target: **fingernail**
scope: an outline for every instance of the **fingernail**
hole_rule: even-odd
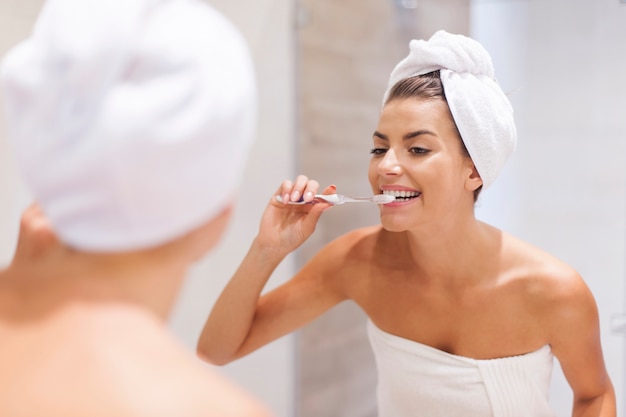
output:
[[[308,190],[305,194],[305,199],[312,199],[313,197],[313,193],[309,191]]]
[[[283,202],[286,203],[289,201],[289,194],[287,193],[285,193],[283,197]]]
[[[292,193],[292,201],[298,201],[300,196],[300,192],[296,190]]]

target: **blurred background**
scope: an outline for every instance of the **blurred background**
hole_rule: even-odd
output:
[[[232,20],[248,40],[256,64],[260,93],[260,116],[257,141],[254,145],[233,221],[220,247],[192,269],[170,322],[172,329],[193,352],[198,334],[216,298],[242,258],[256,232],[264,206],[281,181],[302,172],[326,185],[332,183],[344,194],[365,195],[370,192],[366,176],[371,140],[390,70],[408,53],[408,40],[428,37],[440,29],[469,35],[480,41],[492,55],[498,79],[514,105],[519,138],[518,149],[495,184],[483,193],[477,205],[477,216],[550,252],[575,267],[587,282],[599,304],[604,356],[618,396],[618,416],[626,413],[626,267],[626,0],[216,0],[208,1]],[[294,335],[289,335],[235,363],[219,369],[263,400],[281,417],[375,417],[375,366],[365,332],[365,316],[351,303],[343,303]],[[0,268],[12,259],[20,213],[32,201],[12,159],[4,125],[0,118]],[[270,281],[269,289],[282,283],[322,245],[350,229],[378,222],[377,208],[343,205],[327,212],[314,235],[299,251],[284,262]],[[43,0],[0,0],[0,54],[28,35]],[[571,415],[571,393],[556,361],[550,399],[559,416]]]

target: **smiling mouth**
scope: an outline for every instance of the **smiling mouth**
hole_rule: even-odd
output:
[[[417,191],[408,191],[386,190],[382,190],[382,194],[387,195],[394,196],[395,198],[394,202],[404,202],[409,201],[418,197],[422,194]]]

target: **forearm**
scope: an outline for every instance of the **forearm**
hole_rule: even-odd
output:
[[[249,334],[253,324],[259,298],[263,289],[274,270],[285,257],[287,253],[280,253],[264,247],[255,240],[243,261],[217,300],[206,322],[198,342],[197,352],[200,357],[214,364],[225,364],[233,359]]]

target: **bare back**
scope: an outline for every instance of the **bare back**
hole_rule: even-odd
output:
[[[268,414],[254,401],[219,375],[204,366],[172,338],[164,324],[141,309],[122,302],[94,303],[86,299],[69,301],[70,295],[60,293],[43,285],[40,292],[25,291],[22,285],[15,285],[15,278],[10,271],[0,274],[0,370],[0,416],[56,416],[60,417],[87,416],[199,416],[264,416]]]

